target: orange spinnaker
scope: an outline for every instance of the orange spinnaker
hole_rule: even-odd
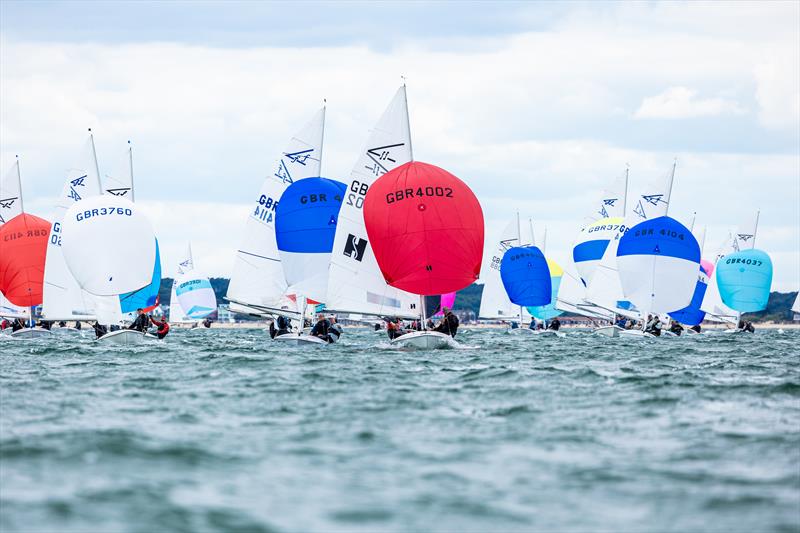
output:
[[[51,226],[51,222],[29,214],[24,213],[15,217],[0,227],[0,290],[11,303],[18,306],[29,307],[42,304],[43,281],[47,244]]]

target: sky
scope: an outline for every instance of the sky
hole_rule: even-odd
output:
[[[446,168],[468,183],[483,204],[489,250],[515,212],[532,219],[540,236],[547,227],[547,255],[566,264],[576,235],[603,189],[629,165],[632,194],[677,163],[670,214],[688,224],[695,212],[697,224],[708,227],[704,256],[712,255],[729,230],[761,213],[756,245],[771,254],[775,268],[773,290],[790,291],[800,287],[800,2],[563,2],[171,2],[123,1],[57,2],[1,0],[0,7],[0,168],[4,173],[20,155],[26,211],[48,218],[69,169],[79,166],[89,127],[94,131],[101,174],[122,166],[128,139],[134,147],[136,200],[150,215],[160,242],[165,275],[175,274],[177,258],[191,240],[196,265],[210,275],[229,276],[251,202],[290,136],[327,101],[323,176],[346,180],[369,131],[405,77],[415,158]]]

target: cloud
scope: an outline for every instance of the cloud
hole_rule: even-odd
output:
[[[640,106],[634,114],[635,119],[679,119],[714,116],[726,114],[742,114],[746,112],[736,101],[719,98],[698,99],[696,91],[683,87],[672,87],[658,95],[644,98]]]

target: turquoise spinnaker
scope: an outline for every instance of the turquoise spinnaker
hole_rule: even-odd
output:
[[[755,249],[751,249],[732,253],[721,258],[717,263],[716,272],[718,286],[723,303],[738,312],[756,312],[765,309],[768,302],[773,273],[773,266],[770,258],[765,252]]]

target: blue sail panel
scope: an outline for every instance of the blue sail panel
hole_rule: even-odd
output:
[[[292,183],[283,193],[276,209],[276,237],[278,249],[283,252],[302,253],[328,253],[332,251],[338,217],[346,187],[343,183],[324,178],[306,178]]]
[[[599,261],[603,256],[607,248],[610,241],[609,239],[604,239],[602,240],[592,240],[583,242],[577,245],[573,249],[573,260],[576,264],[587,261]]]
[[[617,257],[636,255],[655,255],[663,257],[672,257],[689,261],[700,264],[700,252],[698,243],[689,230],[679,222],[667,216],[664,216],[642,222],[629,229],[621,239],[617,251]]]
[[[541,250],[534,246],[527,247],[513,247],[506,251],[501,261],[500,270],[502,282],[511,302],[520,306],[538,306],[550,304],[552,297],[552,288],[549,268],[546,260]]]
[[[761,250],[751,249],[733,253],[725,256],[718,261],[716,269],[717,282],[723,303],[729,307],[739,312],[756,312],[765,309],[768,302],[773,273],[773,268],[770,256]]]
[[[158,241],[156,238],[155,243],[156,248],[155,261],[151,283],[144,287],[135,291],[119,295],[121,308],[122,313],[127,313],[134,312],[138,309],[151,310],[158,305],[158,295],[161,283],[161,274],[160,253]]]
[[[555,308],[556,300],[562,277],[560,276],[552,276],[551,279],[552,294],[550,303],[543,306],[531,306],[527,307],[527,311],[534,317],[540,320],[549,320],[562,314],[564,312]]]

